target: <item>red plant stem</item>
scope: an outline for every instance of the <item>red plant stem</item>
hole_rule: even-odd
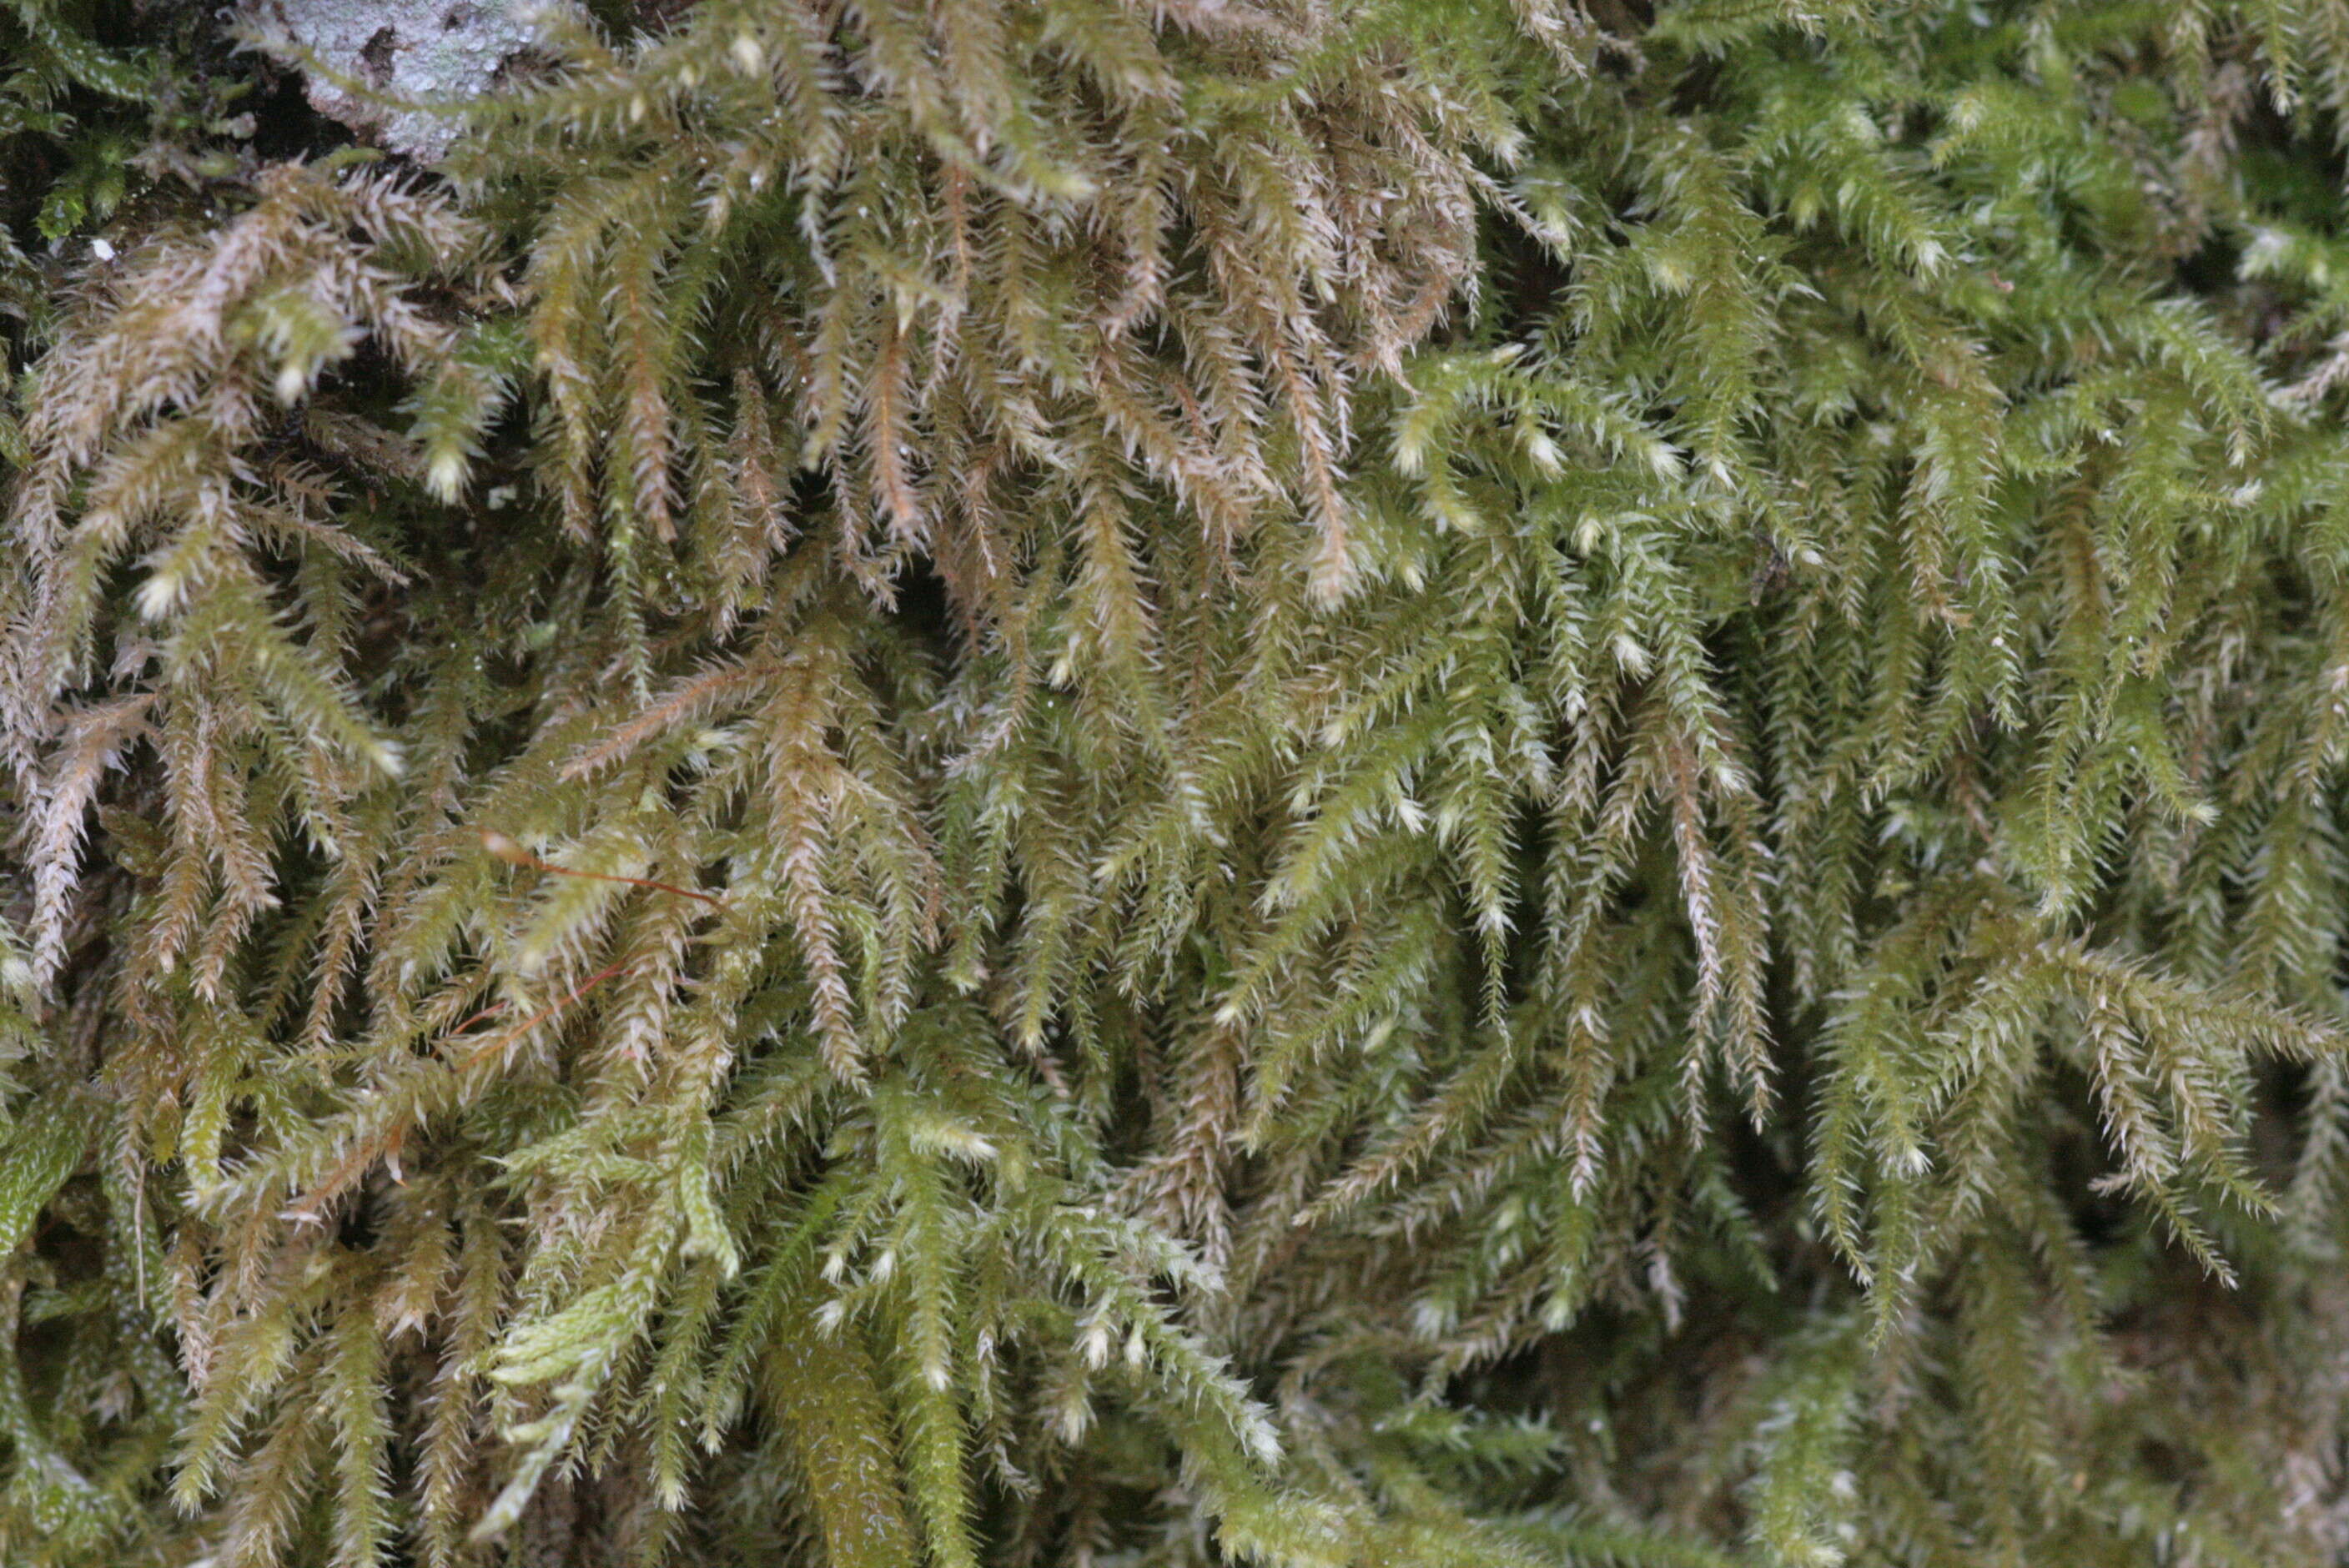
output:
[[[554,865],[535,855],[502,832],[485,830],[480,835],[484,847],[490,853],[507,863],[554,874],[616,882],[664,892],[681,897],[697,900],[721,910],[727,907],[723,900],[704,892],[649,879],[578,870]]]
[[[469,1068],[493,1047],[499,1047],[533,1028],[552,1016],[556,1010],[581,997],[595,986],[621,971],[626,965],[616,962],[584,980],[564,995],[553,1000],[517,1025],[492,1037],[468,1054],[460,1064],[460,1070]],[[480,1018],[504,1010],[510,1004],[500,1003],[475,1015],[458,1026],[460,1030]]]
[[[702,902],[721,910],[726,907],[723,900],[707,893],[653,880],[613,874],[593,872],[557,866],[534,858],[531,862],[535,869],[556,874],[624,883],[663,892]]]

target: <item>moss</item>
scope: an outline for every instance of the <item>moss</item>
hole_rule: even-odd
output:
[[[2327,1563],[2342,1556],[2344,1008],[2348,306],[2326,105],[2349,78],[2333,5],[1645,4],[719,0],[554,14],[445,149],[389,160],[205,16],[167,35],[26,0],[7,36],[36,64],[0,86],[17,365],[0,568],[0,1561],[37,1564],[1045,1563],[1343,1565]],[[358,65],[428,64],[383,11],[323,11]]]

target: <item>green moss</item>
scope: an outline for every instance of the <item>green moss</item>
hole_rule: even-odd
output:
[[[0,566],[0,1559],[38,1564],[1269,1564],[2327,1563],[2341,1555],[2343,1077],[2349,280],[2323,115],[2349,77],[2334,5],[1360,2],[1242,6],[708,0],[555,18],[433,169],[357,149],[217,19],[14,9],[0,119],[12,399]]]

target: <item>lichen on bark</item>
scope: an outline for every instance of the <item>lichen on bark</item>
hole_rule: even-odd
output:
[[[388,150],[429,161],[446,152],[459,132],[460,119],[450,109],[490,89],[505,66],[531,41],[527,5],[513,0],[255,0],[246,13],[253,29],[284,46],[280,52],[301,64],[307,99],[316,109]]]

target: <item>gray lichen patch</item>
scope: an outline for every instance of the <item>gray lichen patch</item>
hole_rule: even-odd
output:
[[[304,69],[306,95],[313,107],[388,149],[429,161],[446,152],[459,129],[453,116],[411,106],[459,104],[489,89],[502,67],[531,42],[531,29],[523,18],[533,0],[252,0],[247,15],[261,31],[280,36],[297,58],[310,62]]]

